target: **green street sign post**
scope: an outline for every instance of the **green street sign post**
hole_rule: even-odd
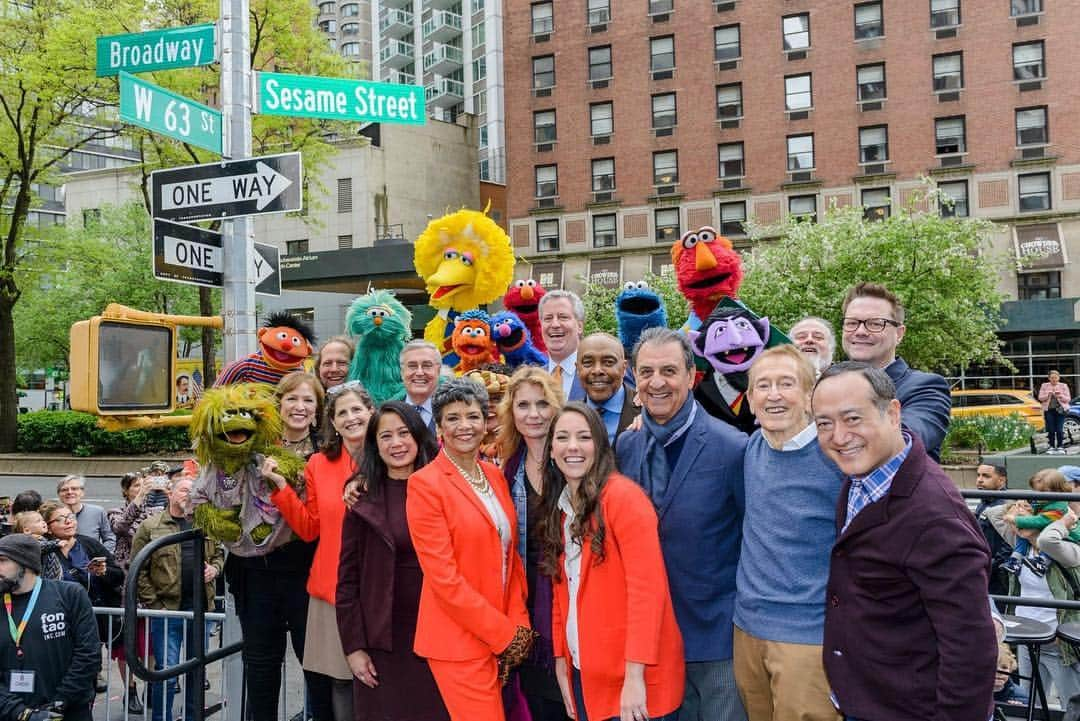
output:
[[[96,38],[97,59],[96,72],[98,77],[114,76],[122,72],[147,72],[159,70],[194,67],[214,63],[217,58],[216,28],[214,22],[197,25],[157,30],[141,33],[104,36]]]
[[[421,125],[426,122],[424,88],[419,86],[289,74],[257,72],[255,111],[264,114],[316,118],[354,122],[373,122]]]
[[[222,150],[222,113],[214,109],[183,97],[161,87],[139,79],[125,72],[120,72],[120,119],[170,137],[220,154]]]

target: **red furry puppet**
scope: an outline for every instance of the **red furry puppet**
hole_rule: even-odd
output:
[[[313,352],[314,335],[308,326],[284,312],[271,314],[257,333],[259,350],[226,366],[215,382],[215,387],[234,383],[259,382],[274,385],[287,373],[302,367],[304,362]]]
[[[546,293],[545,289],[534,279],[517,280],[511,285],[503,297],[503,304],[506,309],[514,313],[525,325],[532,337],[533,346],[542,353],[546,354],[546,346],[541,333],[539,318],[539,302]]]
[[[704,226],[695,231],[687,231],[672,247],[671,254],[679,290],[689,300],[693,313],[687,322],[688,327],[695,330],[700,327],[701,321],[708,317],[723,297],[736,298],[743,275],[740,257],[726,237],[719,235],[712,227]]]

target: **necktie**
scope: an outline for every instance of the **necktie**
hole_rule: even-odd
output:
[[[551,374],[553,378],[561,383],[563,376],[563,370],[561,365],[556,364]]]

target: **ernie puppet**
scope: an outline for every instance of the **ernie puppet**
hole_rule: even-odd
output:
[[[215,381],[214,386],[218,387],[231,384],[256,382],[274,385],[287,373],[302,368],[304,362],[313,352],[314,335],[310,328],[287,313],[281,312],[271,314],[257,333],[259,350],[226,366]]]

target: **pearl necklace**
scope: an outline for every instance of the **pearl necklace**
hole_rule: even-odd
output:
[[[470,485],[473,488],[479,493],[486,495],[491,494],[491,487],[490,483],[484,474],[477,461],[475,465],[476,477],[462,468],[444,449],[444,454],[455,468]]]

